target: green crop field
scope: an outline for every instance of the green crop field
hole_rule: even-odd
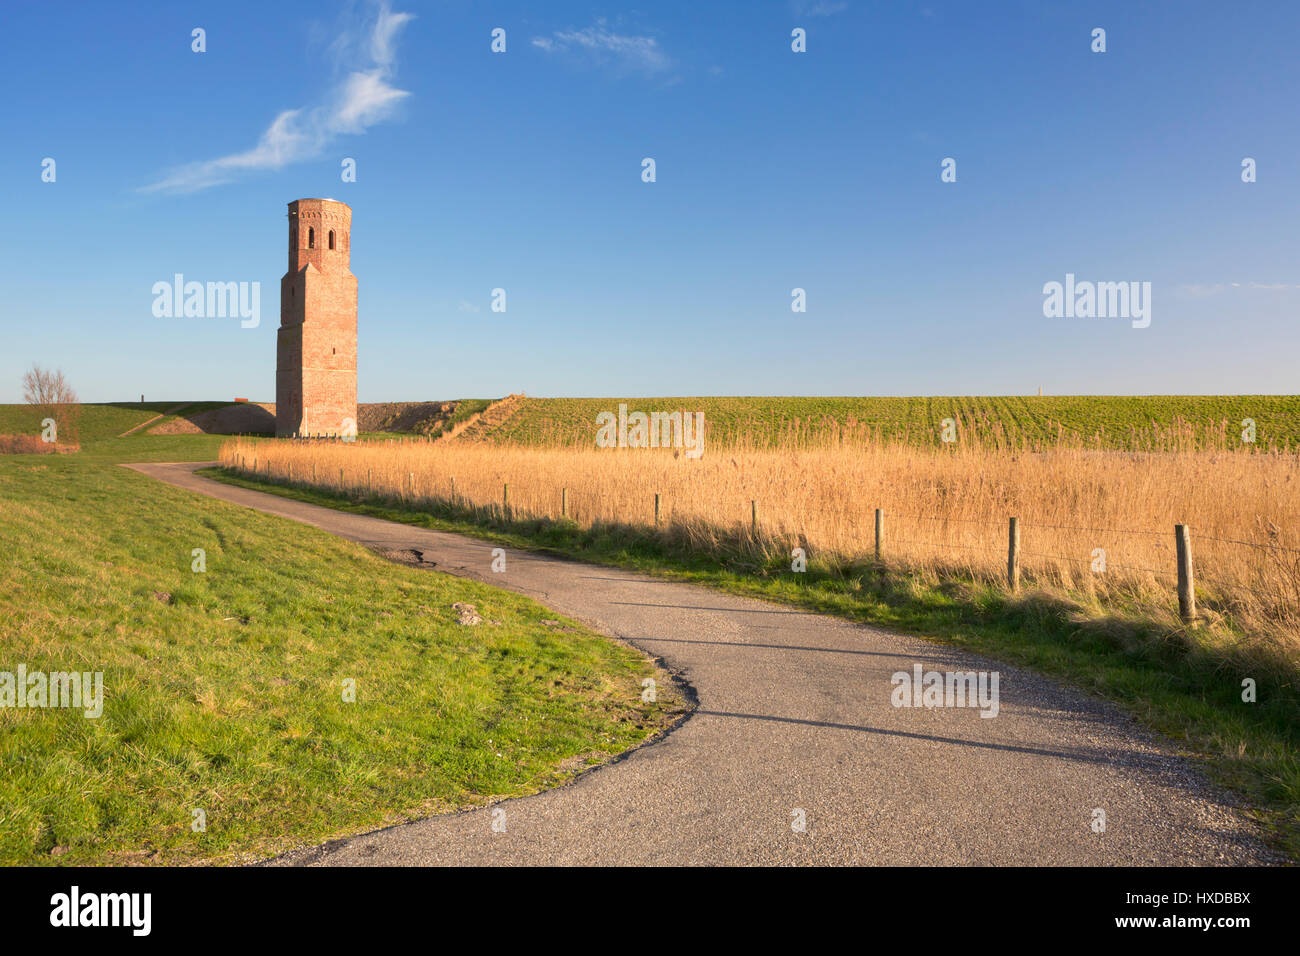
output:
[[[1254,421],[1258,448],[1300,448],[1300,395],[1235,396],[777,397],[523,398],[514,414],[495,426],[473,431],[478,441],[568,446],[594,444],[597,414],[626,402],[630,411],[704,411],[709,442],[716,446],[746,444],[756,447],[796,446],[840,435],[938,445],[942,422],[954,418],[960,435],[1020,446],[1049,446],[1064,441],[1118,449],[1169,447],[1169,436],[1185,433],[1198,445],[1214,447],[1239,445],[1243,420]],[[178,402],[83,404],[79,438],[83,445],[114,437],[183,403]],[[29,405],[0,405],[0,434],[40,434],[40,413]],[[489,403],[482,400],[462,403],[443,431]],[[193,402],[183,410],[186,415],[231,404],[227,402]]]
[[[1300,396],[1224,396],[900,397],[711,397],[523,399],[514,415],[479,438],[490,442],[556,445],[594,445],[597,413],[616,410],[625,401],[630,411],[704,411],[708,440],[716,446],[743,443],[758,447],[796,445],[841,433],[921,444],[939,444],[943,419],[954,418],[960,433],[995,442],[1001,437],[1017,446],[1055,445],[1062,440],[1110,448],[1133,449],[1160,446],[1159,434],[1187,433],[1201,445],[1231,447],[1239,444],[1244,419],[1254,420],[1258,447],[1289,448],[1300,446]]]

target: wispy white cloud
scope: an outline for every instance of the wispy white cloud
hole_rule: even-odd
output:
[[[843,12],[848,9],[848,3],[843,0],[792,0],[791,7],[796,15],[807,17],[818,17],[831,16]]]
[[[289,164],[317,157],[340,135],[360,133],[391,116],[397,104],[411,93],[391,86],[395,65],[395,40],[402,27],[414,18],[413,14],[392,12],[386,3],[379,5],[374,19],[359,38],[345,29],[330,47],[347,70],[322,103],[312,107],[282,111],[271,122],[255,146],[245,151],[178,167],[141,190],[177,193],[194,192],[227,182],[248,171],[281,168]]]
[[[549,36],[533,37],[532,45],[553,55],[566,54],[580,55],[600,64],[612,63],[622,68],[650,74],[665,72],[672,67],[672,62],[654,37],[620,34],[610,30],[605,19],[598,19],[594,25],[581,30],[557,31]]]
[[[1178,287],[1182,294],[1196,298],[1203,298],[1222,294],[1231,290],[1238,290],[1244,288],[1255,290],[1274,291],[1282,291],[1292,288],[1300,289],[1300,285],[1280,282],[1270,283],[1232,281],[1228,283],[1221,282],[1209,284],[1186,284]]]

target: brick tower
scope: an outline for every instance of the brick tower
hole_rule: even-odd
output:
[[[333,199],[301,199],[288,204],[289,266],[281,285],[281,324],[278,330],[276,384],[276,436],[355,435],[357,410],[357,280],[349,269],[351,208]]]

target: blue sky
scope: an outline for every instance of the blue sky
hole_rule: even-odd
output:
[[[1295,392],[1300,335],[1300,123],[1300,5],[1288,3],[807,2],[507,3],[220,3],[105,5],[6,2],[0,34],[3,112],[0,401],[19,401],[21,372],[34,362],[63,368],[85,401],[273,398],[279,280],[286,267],[286,203],[298,197],[333,196],[353,207],[352,268],[359,279],[360,400],[375,401],[528,395],[945,394]],[[197,281],[261,282],[262,322],[249,330],[231,318],[155,318],[151,286],[178,273]],[[1139,330],[1123,319],[1044,318],[1044,282],[1078,279],[1152,283],[1151,326]],[[940,162],[956,159],[957,182],[940,182]],[[792,288],[806,289],[807,312],[791,312]],[[807,30],[807,53],[791,51],[793,28]],[[492,289],[506,289],[507,312],[491,312]],[[1257,182],[1242,183],[1242,158],[1256,160]],[[491,30],[506,30],[506,53],[491,52]],[[657,182],[642,182],[642,158],[655,158]],[[357,182],[341,181],[341,161],[356,159]],[[206,53],[192,52],[192,28],[206,30]],[[1095,27],[1106,29],[1106,53],[1091,52]],[[55,159],[56,181],[42,182],[44,158]]]

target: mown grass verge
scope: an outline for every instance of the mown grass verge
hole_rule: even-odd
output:
[[[658,734],[685,712],[669,678],[642,655],[518,595],[440,573],[397,565],[323,532],[181,491],[113,464],[111,451],[196,453],[206,449],[205,436],[161,436],[169,440],[125,439],[93,456],[17,456],[0,462],[0,670],[103,672],[103,715],[87,719],[82,709],[0,709],[0,864],[236,863],[430,814],[471,807],[553,786]],[[472,603],[483,620],[477,627],[459,624],[455,603]],[[641,679],[654,675],[663,689],[654,703],[642,702]],[[354,681],[355,701],[346,701],[344,681]]]

